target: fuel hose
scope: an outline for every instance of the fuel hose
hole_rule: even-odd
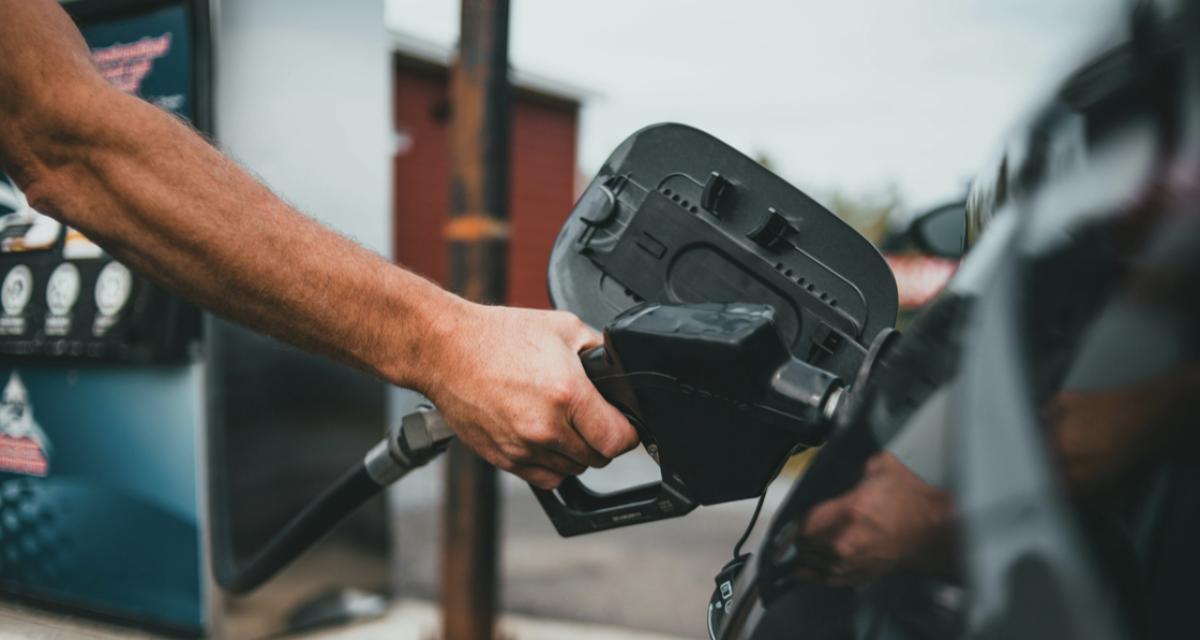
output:
[[[333,529],[365,502],[411,471],[424,465],[445,450],[454,434],[435,410],[420,410],[404,417],[397,426],[390,429],[387,438],[376,445],[358,462],[296,515],[244,563],[238,563],[229,544],[214,545],[213,571],[216,582],[222,589],[234,594],[245,594],[262,585]]]

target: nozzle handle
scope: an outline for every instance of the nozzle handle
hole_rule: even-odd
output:
[[[568,537],[686,515],[698,505],[663,482],[649,483],[610,493],[598,493],[588,488],[576,477],[567,477],[556,490],[533,489],[536,497],[559,534],[564,537]]]
[[[545,490],[532,487],[536,497],[559,534],[568,537],[685,515],[696,508],[697,504],[678,491],[662,482],[648,483],[609,493],[602,493],[591,490],[578,477],[567,477],[556,490]],[[603,345],[581,353],[581,360],[587,375],[604,398],[618,408],[628,409],[633,400],[626,383]],[[647,438],[637,420],[629,419],[645,443]]]

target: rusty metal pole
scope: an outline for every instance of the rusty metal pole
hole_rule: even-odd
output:
[[[507,212],[509,170],[510,99],[508,81],[509,0],[462,0],[459,52],[450,76],[450,218],[445,231],[450,253],[450,286],[471,301],[502,304],[506,298],[508,229]],[[497,599],[499,497],[496,470],[457,442],[448,453],[443,512],[441,590],[444,640],[493,640]]]

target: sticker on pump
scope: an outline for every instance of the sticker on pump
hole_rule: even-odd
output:
[[[102,248],[97,245],[88,238],[83,233],[72,227],[67,227],[63,248],[63,258],[69,260],[98,259],[104,257],[104,252]]]
[[[23,314],[32,295],[33,285],[33,276],[31,270],[26,265],[19,265],[14,267],[6,274],[0,287],[0,305],[5,313],[0,319],[0,333],[8,335],[19,335],[25,333],[26,321]]]
[[[30,206],[25,196],[7,176],[0,172],[0,253],[9,253],[50,249],[59,236],[62,225],[56,220],[38,212]]]
[[[32,406],[29,400],[28,393],[19,374],[14,370],[0,395],[0,471],[43,477],[48,474],[51,446],[45,433],[34,419]]]
[[[58,315],[66,315],[77,302],[80,291],[80,276],[78,268],[72,263],[62,263],[52,273],[48,282],[46,294],[46,301],[51,313]]]
[[[72,319],[69,312],[78,300],[80,289],[80,275],[77,267],[70,263],[62,263],[53,271],[47,284],[46,301],[50,314],[46,317],[44,330],[47,335],[56,336],[63,336],[70,332]]]
[[[132,275],[128,268],[116,261],[107,263],[100,272],[95,286],[94,297],[98,313],[93,326],[93,334],[97,336],[104,335],[117,322],[119,313],[125,306],[132,291]]]
[[[0,284],[0,305],[5,313],[0,318],[0,334],[7,335],[23,335],[26,330],[26,320],[24,312],[32,296],[34,282],[31,270],[26,265],[18,265],[9,270]]]

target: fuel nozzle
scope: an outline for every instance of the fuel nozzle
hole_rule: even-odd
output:
[[[779,330],[773,306],[743,303],[643,304],[627,309],[605,327],[605,347],[583,354],[584,368],[600,393],[630,419],[648,453],[660,467],[661,481],[604,494],[589,490],[578,478],[566,478],[556,491],[534,491],[560,535],[570,536],[685,515],[693,508],[760,496],[786,459],[801,448],[822,444],[830,432],[843,397],[843,384],[834,373],[795,357]]]

